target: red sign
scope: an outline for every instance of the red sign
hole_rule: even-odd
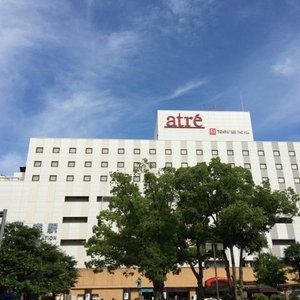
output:
[[[216,128],[209,128],[209,134],[212,135],[216,135],[217,131],[216,132]]]
[[[166,123],[165,128],[190,128],[203,129],[205,128],[202,123],[202,119],[199,113],[194,116],[181,116],[181,114],[179,112],[177,116],[168,116],[166,119]]]

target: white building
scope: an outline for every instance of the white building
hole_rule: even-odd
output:
[[[58,244],[79,261],[79,267],[83,267],[86,256],[83,244],[92,234],[92,227],[100,210],[107,208],[110,194],[110,173],[117,170],[132,173],[135,165],[145,158],[150,162],[152,167],[157,169],[168,166],[176,168],[195,165],[199,162],[209,162],[212,157],[219,156],[222,162],[244,167],[251,170],[255,183],[259,184],[268,177],[273,189],[285,189],[290,186],[300,194],[300,142],[255,142],[253,138],[250,116],[249,112],[158,111],[155,140],[97,139],[31,138],[25,172],[16,173],[14,177],[0,176],[0,210],[8,209],[7,221],[21,221],[30,226],[36,226],[42,229],[46,239]],[[300,241],[300,218],[296,217],[293,223],[281,223],[276,225],[268,236],[269,245],[275,255],[281,256],[284,247],[294,241]],[[134,180],[139,183],[140,178],[135,175]]]

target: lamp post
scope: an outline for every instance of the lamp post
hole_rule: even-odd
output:
[[[223,244],[221,243],[214,243],[208,242],[210,243],[206,243],[205,246],[206,250],[212,250],[213,253],[214,263],[215,276],[216,282],[216,294],[217,300],[219,300],[220,299],[219,294],[219,290],[218,277],[217,273],[216,256],[216,251],[219,250],[223,250]]]
[[[0,235],[0,248],[1,246],[1,245],[4,233],[4,228],[6,223],[7,209],[2,210],[4,211],[0,211],[0,217],[2,220],[1,219]]]

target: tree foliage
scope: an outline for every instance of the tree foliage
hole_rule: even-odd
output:
[[[284,262],[293,269],[290,271],[296,275],[294,279],[297,281],[300,281],[300,243],[298,242],[292,244],[284,250]]]
[[[62,252],[57,246],[49,244],[41,240],[41,232],[37,229],[26,226],[18,222],[6,224],[3,241],[0,250],[0,286],[2,290],[15,290],[19,295],[23,294],[27,296],[39,296],[51,293],[59,293],[66,292],[75,284],[77,276],[76,261],[71,257]]]

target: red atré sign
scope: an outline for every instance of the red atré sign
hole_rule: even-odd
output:
[[[167,116],[165,126],[163,127],[168,128],[189,128],[200,129],[204,129],[205,127],[203,126],[202,119],[199,113],[193,116],[182,116],[179,112],[177,116]]]

